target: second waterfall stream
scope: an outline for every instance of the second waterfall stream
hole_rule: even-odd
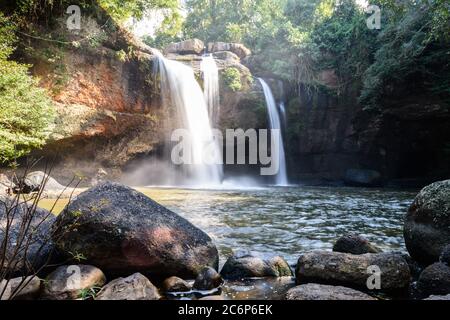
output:
[[[279,130],[280,134],[280,141],[278,141],[279,148],[278,152],[279,156],[279,171],[276,177],[276,182],[275,180],[277,186],[288,186],[288,180],[286,164],[286,159],[284,145],[282,135],[280,114],[277,108],[276,100],[273,95],[272,91],[267,83],[263,79],[259,78],[260,83],[261,83],[266,101],[267,108],[269,116],[270,130]]]

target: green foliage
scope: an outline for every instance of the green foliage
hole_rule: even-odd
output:
[[[258,45],[258,42],[266,35],[274,34],[277,30],[277,26],[274,22],[283,18],[283,9],[284,1],[276,0],[239,0],[231,2],[227,0],[217,0],[213,1],[205,0],[189,0],[185,2],[189,13],[186,19],[184,26],[184,33],[185,37],[196,37],[206,42],[219,40],[223,41],[238,42],[243,42],[253,47]]]
[[[242,87],[241,76],[240,72],[237,68],[232,67],[225,69],[222,73],[222,79],[226,86],[231,90],[235,92],[241,90],[243,86]]]
[[[101,287],[100,287],[94,286],[96,287],[88,288],[80,290],[78,295],[79,299],[83,300],[92,300],[96,298],[98,294],[101,290]]]
[[[4,163],[9,162],[30,152],[32,149],[40,147],[44,144],[48,135],[47,129],[54,116],[54,110],[50,99],[45,91],[38,87],[38,80],[28,75],[28,66],[7,60],[14,49],[13,45],[15,40],[14,31],[14,27],[9,20],[0,13],[0,43],[2,44],[0,48],[0,144],[2,147],[0,150],[0,162]]]
[[[232,3],[226,0],[187,0],[186,5],[189,13],[183,26],[183,38],[198,38],[206,42],[219,41],[242,42],[254,51],[251,64],[255,72],[267,74],[269,71],[273,76],[297,85],[301,83],[318,88],[322,87],[320,73],[324,70],[334,70],[339,82],[335,94],[346,93],[347,89],[363,87],[360,101],[367,107],[380,105],[380,99],[390,93],[389,88],[393,86],[406,86],[411,80],[422,83],[434,94],[447,98],[450,91],[450,81],[448,76],[450,17],[448,0],[381,0],[377,3],[382,7],[382,31],[367,29],[366,20],[368,16],[355,0],[340,1],[336,0],[241,0]]]
[[[399,13],[393,19],[394,23],[388,23],[385,29],[378,37],[378,46],[375,56],[375,61],[367,70],[360,99],[361,103],[367,108],[379,108],[385,96],[393,93],[396,88],[405,88],[403,94],[415,91],[413,84],[420,84],[422,90],[427,90],[435,96],[450,97],[449,73],[450,69],[449,57],[450,53],[450,39],[449,35],[450,29],[449,21],[441,18],[448,17],[449,9],[442,1],[432,1],[430,6],[427,1],[419,1],[413,4],[403,5]]]

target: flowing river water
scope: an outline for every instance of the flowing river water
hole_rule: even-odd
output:
[[[253,188],[237,190],[208,190],[145,188],[137,188],[156,201],[179,214],[210,235],[219,249],[221,267],[232,253],[232,250],[246,250],[269,255],[274,254],[283,256],[291,265],[295,265],[301,253],[319,249],[331,249],[335,241],[342,235],[350,233],[357,233],[367,238],[374,244],[387,251],[405,251],[403,236],[403,219],[417,192],[385,189],[334,188],[319,187],[271,187],[267,188]],[[294,284],[292,279],[279,279],[275,280],[254,280],[249,283],[235,282],[227,282],[224,288],[224,295],[232,299],[278,299]],[[40,205],[49,209],[53,200],[45,200]],[[61,211],[67,200],[59,202],[55,211]]]

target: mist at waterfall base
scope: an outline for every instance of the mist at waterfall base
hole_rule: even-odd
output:
[[[229,189],[258,188],[264,185],[274,185],[265,177],[261,177],[255,174],[250,174],[249,167],[241,168],[235,172],[246,172],[244,173],[224,176],[223,155],[219,142],[214,140],[213,127],[219,124],[220,107],[219,92],[219,69],[212,55],[205,55],[202,59],[200,66],[203,78],[204,88],[196,81],[194,70],[190,67],[180,62],[167,59],[159,52],[155,51],[156,59],[154,77],[159,77],[162,105],[169,115],[166,120],[166,128],[168,133],[176,129],[184,129],[190,133],[192,164],[186,164],[176,165],[172,160],[172,151],[176,143],[170,137],[166,137],[164,147],[151,157],[137,161],[130,165],[122,181],[130,185],[139,186],[174,187],[200,189]],[[264,80],[260,79],[268,110],[270,129],[281,129],[280,115],[270,88]],[[281,140],[280,161],[280,171],[275,177],[271,177],[278,186],[288,186],[284,148]],[[213,146],[214,152],[208,155],[209,159],[205,161],[205,145]]]

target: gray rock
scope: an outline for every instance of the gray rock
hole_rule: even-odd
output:
[[[303,255],[299,258],[296,273],[298,284],[315,283],[334,285],[339,285],[359,289],[368,290],[367,283],[372,273],[372,267],[378,267],[381,271],[381,290],[388,291],[402,290],[408,288],[411,278],[410,270],[407,263],[401,255],[388,253],[358,255],[354,255],[342,253],[319,251],[315,251]]]
[[[195,278],[205,265],[218,269],[218,252],[210,237],[183,218],[148,198],[148,197],[128,187],[115,183],[103,183],[79,195],[57,219],[54,225],[56,232],[56,242],[61,251],[83,254],[86,259],[86,263],[97,266],[108,274],[123,276],[138,272],[153,278],[164,279],[171,276],[176,276],[187,279]],[[70,230],[65,232],[66,228]]]
[[[8,281],[4,280],[0,282],[0,293],[4,292],[0,300],[32,300],[36,299],[39,295],[41,287],[41,281],[38,277],[32,276],[24,278],[15,278]]]
[[[442,263],[435,263],[424,270],[420,276],[417,283],[417,287],[419,291],[423,296],[438,295],[445,295],[450,294],[450,267]]]
[[[9,266],[10,276],[33,275],[42,268],[51,263],[56,262],[53,260],[55,247],[51,237],[51,227],[55,219],[54,215],[43,209],[32,207],[31,203],[27,204],[23,203],[17,205],[17,198],[0,198],[0,238],[2,242],[7,235],[6,254],[4,266]],[[21,230],[22,226],[29,224],[28,231],[25,235]],[[8,219],[10,224],[8,234],[6,234]]]
[[[373,245],[366,239],[358,235],[350,234],[351,235],[346,235],[338,239],[333,248],[334,253],[335,252],[348,253],[358,255],[370,253],[378,253],[382,252],[382,250]]]
[[[173,53],[180,54],[200,54],[204,51],[205,47],[204,43],[201,40],[197,39],[188,39],[190,40],[182,41],[183,42],[169,44],[164,50],[164,53],[167,54]]]
[[[171,293],[188,292],[192,290],[192,288],[190,284],[182,279],[177,277],[170,277],[164,281],[162,287],[162,291],[167,293]]]
[[[289,290],[286,296],[288,301],[289,300],[324,301],[329,300],[376,300],[376,299],[362,292],[349,288],[337,286],[333,286],[316,284],[307,284],[305,285],[301,285]]]
[[[79,299],[83,290],[86,290],[96,288],[101,288],[106,282],[106,278],[103,272],[99,269],[95,267],[86,265],[74,265],[70,266],[63,266],[59,267],[46,278],[43,293],[43,298],[49,300],[72,300]]]
[[[146,277],[141,274],[137,273],[127,278],[121,278],[114,280],[106,285],[98,295],[96,300],[132,300],[159,300],[161,297],[157,289]]]
[[[381,174],[377,171],[373,170],[357,169],[350,169],[346,172],[344,180],[347,185],[359,187],[375,187],[381,185]]]
[[[58,183],[56,180],[45,173],[40,171],[30,173],[25,177],[24,182],[24,188],[29,192],[38,191],[44,188],[45,191],[51,191],[62,192],[65,187]]]
[[[220,51],[216,52],[212,55],[217,59],[218,59],[231,63],[240,63],[240,58],[235,54],[229,51]]]
[[[208,46],[208,51],[212,53],[227,51],[231,52],[237,55],[240,59],[244,59],[250,55],[251,55],[252,51],[243,45],[244,44],[237,43],[236,43],[214,42],[216,43],[209,43]]]
[[[215,269],[209,267],[205,267],[200,273],[194,283],[193,288],[200,291],[207,291],[215,289],[220,287],[223,283],[224,282],[221,276],[217,272]]]
[[[287,262],[283,258],[278,256],[274,257],[262,257],[254,253],[244,252],[238,252],[228,259],[221,271],[221,275],[226,279],[230,280],[234,280],[247,278],[268,277],[278,277],[293,276],[292,270]]]
[[[409,210],[405,219],[404,230],[404,235],[406,246],[412,258],[424,265],[429,265],[438,261],[443,249],[450,244],[450,180],[437,182],[423,189],[416,198]]]

